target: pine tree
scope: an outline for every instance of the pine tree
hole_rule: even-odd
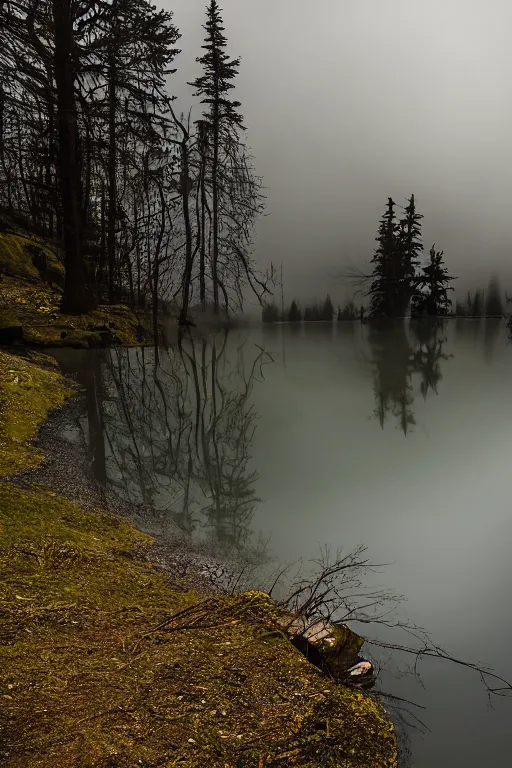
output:
[[[423,250],[423,245],[421,241],[421,220],[424,216],[417,213],[414,194],[412,194],[405,209],[405,216],[400,220],[399,243],[399,268],[398,283],[396,291],[397,295],[398,312],[400,316],[405,315],[408,306],[415,293],[416,280],[420,263],[420,256]]]
[[[497,277],[493,276],[490,280],[485,305],[485,315],[488,317],[502,317],[504,313],[504,309],[502,295]]]
[[[399,285],[399,229],[394,210],[395,203],[390,196],[388,200],[387,210],[381,221],[376,239],[379,244],[372,261],[374,265],[373,280],[368,294],[370,298],[370,307],[369,311],[370,317],[396,317],[399,310],[399,297],[397,289]]]
[[[203,48],[207,53],[196,60],[203,66],[204,74],[190,84],[197,90],[194,95],[203,97],[201,103],[209,105],[209,109],[203,120],[203,132],[206,127],[210,137],[212,202],[212,272],[214,307],[216,313],[219,309],[219,277],[218,272],[219,250],[219,236],[221,227],[219,207],[221,147],[232,129],[245,130],[242,117],[237,110],[241,106],[240,102],[228,100],[228,91],[234,87],[233,81],[237,74],[240,62],[239,58],[231,60],[224,50],[227,44],[219,6],[215,0],[210,0],[210,4],[207,8],[207,21],[203,28],[208,33]]]
[[[442,316],[449,314],[451,309],[451,301],[448,297],[448,291],[454,289],[449,285],[455,278],[449,275],[443,261],[443,251],[437,253],[434,244],[430,250],[430,262],[422,269],[422,273],[417,280],[419,290],[415,294],[411,308],[411,314],[418,315]]]
[[[334,312],[334,307],[331,299],[328,294],[322,306],[321,319],[327,321],[332,321]]]
[[[291,304],[290,308],[288,312],[288,320],[291,322],[297,322],[301,320],[301,313],[297,303],[294,299]]]

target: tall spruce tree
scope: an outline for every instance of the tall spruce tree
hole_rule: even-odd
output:
[[[411,309],[412,315],[419,315],[444,316],[450,314],[451,308],[451,301],[448,297],[448,291],[454,290],[450,284],[455,278],[449,275],[443,260],[444,251],[436,252],[434,243],[429,253],[430,261],[422,270],[422,274],[417,279],[418,289],[413,298]]]
[[[242,116],[238,111],[241,102],[228,99],[228,93],[234,86],[233,80],[238,73],[240,58],[232,59],[224,52],[227,45],[220,9],[216,0],[211,0],[207,10],[207,21],[203,28],[207,34],[203,48],[207,53],[196,60],[203,66],[204,74],[190,83],[196,90],[194,95],[203,97],[201,103],[210,106],[202,121],[203,139],[205,128],[209,134],[210,172],[212,195],[212,246],[211,263],[213,290],[214,311],[219,312],[219,276],[218,272],[220,231],[222,226],[219,208],[221,177],[221,151],[223,143],[228,139],[233,129],[245,130]]]
[[[322,319],[326,321],[332,321],[334,313],[334,307],[331,299],[328,294],[322,306]]]
[[[381,221],[376,239],[379,244],[371,261],[374,265],[373,280],[369,291],[370,303],[369,313],[371,318],[384,317],[396,317],[399,311],[399,272],[400,268],[399,257],[399,229],[394,209],[395,205],[394,201],[389,196],[387,209]]]
[[[405,315],[410,302],[413,298],[417,284],[418,270],[420,263],[420,256],[423,250],[423,245],[421,241],[421,226],[420,222],[424,215],[416,213],[415,197],[412,193],[404,212],[404,217],[400,220],[399,241],[399,267],[396,291],[397,297],[397,307],[399,315]]]

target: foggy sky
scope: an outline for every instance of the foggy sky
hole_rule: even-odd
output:
[[[365,268],[374,251],[376,231],[389,194],[401,206],[413,191],[423,220],[425,252],[434,243],[443,250],[451,273],[458,276],[456,295],[487,281],[492,271],[498,272],[512,293],[512,49],[510,45],[512,6],[507,0],[422,0],[316,0],[220,0],[231,56],[243,57],[234,95],[240,100],[257,173],[264,177],[269,215],[258,223],[254,257],[262,268],[283,262],[286,301],[295,295],[304,300],[330,292],[337,301],[352,291],[331,276],[348,265]],[[169,82],[182,110],[196,104],[194,115],[199,115],[199,101],[187,83],[201,71],[194,58],[202,53],[206,0],[160,0],[159,4],[174,11],[174,21],[182,35],[176,73]]]

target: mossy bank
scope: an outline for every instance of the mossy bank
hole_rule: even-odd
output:
[[[152,540],[106,510],[89,511],[39,487],[18,486],[11,472],[31,468],[45,459],[31,441],[49,410],[62,404],[73,392],[46,356],[29,359],[1,352],[0,357],[0,693],[0,764],[6,768],[100,768],[238,766],[391,767],[397,764],[395,734],[376,698],[336,684],[313,667],[276,628],[275,604],[262,592],[230,596],[198,594],[182,583],[171,583],[140,554],[150,546]]]
[[[94,312],[83,315],[68,315],[60,313],[59,309],[64,281],[63,255],[58,243],[39,236],[14,224],[0,215],[0,344],[24,343],[28,345],[88,347],[109,346],[113,344],[121,344],[126,346],[150,343],[152,339],[151,321],[145,313],[136,313],[123,304],[99,306]]]

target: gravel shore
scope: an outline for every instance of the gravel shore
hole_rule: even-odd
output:
[[[200,592],[231,592],[235,584],[247,587],[246,579],[243,585],[238,576],[243,566],[234,562],[229,563],[215,555],[208,545],[189,540],[170,519],[164,533],[151,524],[152,510],[131,504],[109,487],[102,487],[92,476],[89,457],[83,443],[72,442],[65,437],[66,432],[75,427],[85,410],[85,398],[78,393],[63,406],[55,410],[41,427],[35,444],[45,452],[46,462],[35,469],[25,471],[6,479],[22,487],[35,484],[47,489],[90,510],[106,510],[127,519],[137,528],[155,538],[155,543],[140,555],[164,572],[175,586],[177,581],[185,589],[194,589]]]

